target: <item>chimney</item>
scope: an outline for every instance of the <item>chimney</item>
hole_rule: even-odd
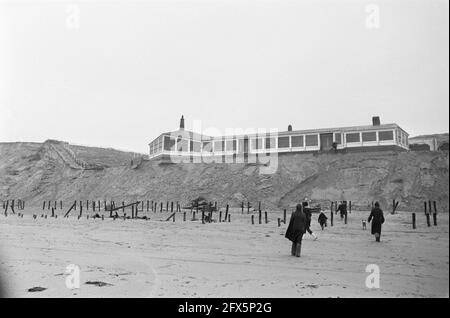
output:
[[[292,125],[288,125],[288,131],[292,131]]]
[[[378,116],[373,116],[372,118],[372,122],[373,126],[380,126],[380,117]]]
[[[180,120],[180,127],[179,125],[180,130],[184,130],[184,117],[183,114]]]

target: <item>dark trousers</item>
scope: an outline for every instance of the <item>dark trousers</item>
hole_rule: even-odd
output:
[[[302,241],[303,233],[302,235],[299,235],[298,239],[297,237],[297,241],[293,241],[292,243],[291,250],[291,255],[295,256],[296,254],[297,243],[301,245]]]

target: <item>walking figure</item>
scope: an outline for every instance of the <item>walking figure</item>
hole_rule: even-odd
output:
[[[291,253],[292,256],[300,257],[302,240],[303,236],[306,231],[306,227],[307,221],[305,213],[303,212],[303,208],[301,204],[296,205],[296,211],[292,213],[289,224],[285,236],[288,239],[292,242]]]
[[[343,202],[339,205],[337,210],[336,211],[336,215],[339,210],[340,214],[341,219],[345,219],[344,218],[347,214],[347,202],[345,201],[341,201]]]
[[[318,221],[320,225],[322,230],[324,230],[324,227],[327,227],[327,219],[328,219],[326,215],[322,212],[319,214]]]
[[[381,233],[382,225],[385,221],[384,217],[383,212],[380,208],[378,202],[375,202],[375,206],[372,210],[368,220],[369,224],[372,220],[371,229],[371,234],[376,236],[375,237],[377,242],[380,242]]]

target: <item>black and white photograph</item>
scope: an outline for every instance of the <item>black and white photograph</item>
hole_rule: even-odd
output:
[[[279,309],[276,299],[322,298],[449,298],[449,1],[443,0],[0,0],[0,298],[155,298],[175,301],[164,308],[173,313],[276,313]]]

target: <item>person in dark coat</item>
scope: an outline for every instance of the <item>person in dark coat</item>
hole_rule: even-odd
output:
[[[385,220],[384,217],[383,212],[380,208],[378,202],[375,202],[375,206],[372,210],[368,220],[369,224],[372,220],[371,229],[372,236],[373,235],[375,235],[376,241],[380,243],[380,239],[382,226]]]
[[[338,206],[338,209],[336,211],[336,215],[338,211],[340,212],[340,216],[342,220],[347,214],[347,203],[348,202],[344,201]]]
[[[302,203],[303,211],[305,214],[307,222],[306,225],[306,231],[315,238],[313,239],[317,241],[317,237],[315,233],[314,234],[310,227],[311,226],[312,212],[308,205],[308,203],[309,202],[305,201],[303,202]]]
[[[318,221],[323,231],[325,229],[323,228],[327,226],[327,219],[328,219],[324,213],[322,212],[319,214]]]
[[[292,242],[291,253],[292,256],[300,257],[301,249],[301,245],[303,236],[306,231],[307,220],[305,215],[301,204],[296,205],[296,211],[292,213],[288,227],[285,236],[288,239]]]

